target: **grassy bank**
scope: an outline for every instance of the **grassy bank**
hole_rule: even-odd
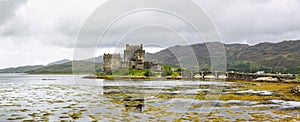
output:
[[[296,80],[300,80],[300,73],[298,76],[297,74]]]
[[[37,73],[28,73],[26,74],[39,75],[87,75],[91,73],[89,72],[75,72],[77,73],[71,72],[41,72]]]

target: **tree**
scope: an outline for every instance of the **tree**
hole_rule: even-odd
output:
[[[250,72],[250,63],[249,62],[237,61],[238,62],[234,62],[228,63],[228,70],[231,71],[235,71],[246,72]]]
[[[172,77],[176,77],[181,75],[177,72],[173,72],[172,75]]]
[[[167,76],[171,76],[173,72],[172,69],[172,67],[168,65],[164,65],[162,68],[162,72],[161,76],[163,77]]]
[[[152,71],[148,70],[146,70],[144,74],[144,76],[148,76],[146,77],[153,76],[154,75]]]
[[[96,76],[100,76],[100,73],[98,72],[94,72],[93,75]]]

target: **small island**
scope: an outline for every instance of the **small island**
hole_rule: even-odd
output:
[[[143,48],[143,44],[139,45],[132,45],[126,44],[126,48],[124,51],[124,55],[122,59],[120,52],[119,54],[108,54],[104,53],[103,58],[103,72],[97,72],[92,75],[85,77],[86,78],[95,78],[112,80],[113,79],[120,79],[124,80],[128,79],[145,80],[154,79],[158,80],[162,80],[166,78],[169,79],[176,79],[180,78],[180,74],[182,70],[182,69],[178,68],[174,68],[171,66],[167,65],[163,65],[149,61],[145,61],[145,52],[146,52]]]

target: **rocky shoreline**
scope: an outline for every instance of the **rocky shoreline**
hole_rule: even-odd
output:
[[[138,76],[120,76],[116,77],[106,76],[86,76],[82,78],[91,79],[97,79],[112,80],[126,80],[124,81],[131,80],[141,80],[145,81],[150,80],[158,80],[162,81],[167,80],[199,80],[199,78],[188,78],[172,77],[154,77]]]
[[[274,78],[266,78],[264,77],[252,80],[244,80],[236,79],[221,78],[217,79],[214,77],[209,77],[209,76],[204,79],[200,78],[202,77],[197,78],[193,78],[175,77],[155,77],[137,76],[114,76],[116,77],[110,76],[86,76],[82,78],[89,79],[96,79],[113,80],[124,80],[126,81],[131,80],[142,81],[146,81],[153,80],[151,81],[158,80],[162,81],[171,80],[186,80],[190,81],[201,80],[205,81],[214,80],[221,81],[219,80],[228,81],[237,81],[258,82],[262,82],[279,83],[300,83],[300,81],[292,80],[290,80],[280,81]]]
[[[300,96],[300,84],[299,86],[293,87],[291,90],[292,93],[298,96]]]

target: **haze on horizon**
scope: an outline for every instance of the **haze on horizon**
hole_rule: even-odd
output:
[[[6,1],[0,1],[0,38],[1,42],[0,49],[0,60],[1,58],[0,68],[14,67],[28,65],[37,65],[41,64],[45,65],[54,61],[65,59],[72,59],[77,35],[85,21],[97,7],[101,6],[105,0],[91,0],[87,1],[77,0],[53,0],[49,1],[29,0],[8,0]],[[274,43],[286,40],[295,40],[300,39],[300,0],[243,0],[245,1],[235,0],[220,1],[218,0],[193,0],[211,17],[219,31],[223,42],[228,44],[233,43],[240,43],[254,45],[263,42],[269,42]],[[124,29],[128,23],[132,23],[140,21],[147,21],[149,15],[155,16],[154,21],[167,21],[173,23],[177,23],[176,19],[170,18],[164,18],[153,13],[139,14],[133,17],[135,19],[127,19],[125,23],[121,23],[107,36],[110,37],[120,36],[118,30]],[[154,33],[139,31],[138,37],[142,37],[148,39],[147,41],[168,41],[173,39],[168,36],[169,32],[162,29],[153,30]],[[191,35],[189,39],[196,44],[202,42],[192,37],[193,33],[189,32],[185,25],[177,24],[178,28],[184,35]],[[101,54],[105,52],[113,52],[115,44],[108,42],[101,46],[101,50],[97,50],[97,54]],[[163,48],[156,45],[146,45],[147,52],[156,52]],[[89,44],[78,48],[92,48]],[[165,36],[152,36],[156,34],[167,35]],[[177,45],[171,42],[168,45],[173,46]],[[191,12],[191,14],[197,14],[197,12]]]

